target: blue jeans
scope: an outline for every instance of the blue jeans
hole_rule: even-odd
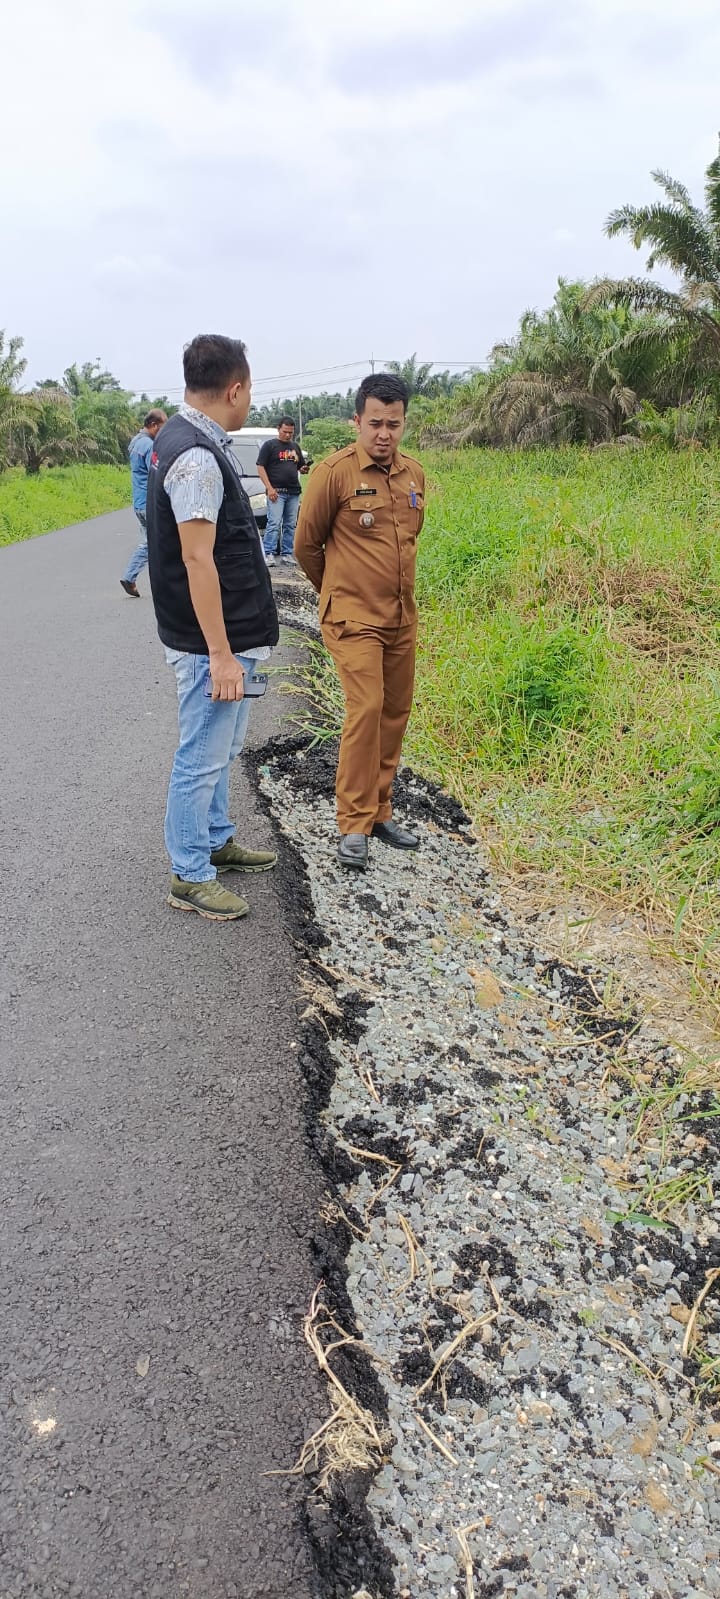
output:
[[[267,498],[267,523],[263,543],[265,555],[275,555],[279,541],[281,558],[293,555],[294,536],[298,515],[300,495],[279,492],[277,500],[273,501]]]
[[[122,581],[134,582],[140,572],[147,563],[148,559],[148,551],[146,521],[146,515],[144,511],[135,510],[135,514],[143,532],[143,538],[136,548],[123,574]]]
[[[210,854],[234,835],[234,827],[228,816],[230,763],[242,750],[246,733],[251,700],[213,702],[204,692],[209,676],[209,657],[166,649],[166,659],[176,672],[178,699],[179,741],[170,778],[165,825],[165,841],[174,874],[188,882],[202,882],[216,877],[216,870],[210,863]],[[238,654],[236,658],[251,676],[258,662]]]

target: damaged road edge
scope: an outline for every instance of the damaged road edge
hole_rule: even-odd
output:
[[[330,1312],[336,1324],[335,1339],[345,1334],[343,1346],[333,1354],[332,1368],[353,1402],[373,1418],[380,1440],[388,1433],[388,1414],[385,1396],[358,1332],[347,1284],[347,1260],[354,1229],[363,1225],[340,1200],[341,1185],[354,1175],[358,1165],[336,1142],[320,1117],[328,1105],[337,1066],[328,1044],[338,1035],[352,1042],[360,1036],[365,1003],[359,995],[333,996],[338,984],[322,963],[321,952],[329,941],[315,919],[304,857],[278,828],[276,815],[260,783],[260,771],[266,763],[293,752],[306,739],[289,738],[245,753],[262,811],[273,821],[284,871],[278,874],[279,889],[298,954],[302,986],[299,998],[298,1058],[305,1086],[304,1119],[311,1157],[319,1166],[325,1179],[326,1195],[310,1245],[320,1287],[315,1306],[308,1309],[306,1328],[317,1324],[317,1307]],[[379,1537],[365,1500],[381,1458],[373,1465],[322,1474],[319,1463],[307,1466],[301,1518],[317,1570],[319,1599],[396,1599],[392,1559]],[[321,987],[332,1000],[321,1008],[309,997]]]

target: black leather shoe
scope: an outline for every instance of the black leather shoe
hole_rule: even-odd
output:
[[[366,871],[368,862],[368,841],[366,836],[362,834],[350,834],[341,836],[337,850],[337,857],[342,865],[359,870]]]
[[[373,825],[372,836],[395,848],[407,850],[414,850],[419,848],[420,841],[418,836],[401,827],[393,819],[383,822],[378,822]]]

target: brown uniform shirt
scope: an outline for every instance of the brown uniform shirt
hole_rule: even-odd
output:
[[[396,450],[389,473],[377,465],[359,443],[353,443],[315,466],[303,495],[295,542],[295,556],[320,596],[319,620],[351,621],[391,629],[412,622],[417,614],[414,594],[416,541],[424,520],[424,470],[416,460]]]

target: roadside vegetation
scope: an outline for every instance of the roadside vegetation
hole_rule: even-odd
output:
[[[129,505],[131,496],[129,474],[126,467],[76,465],[44,470],[30,478],[17,469],[0,475],[0,546],[21,541]]]
[[[135,396],[124,390],[110,372],[103,369],[100,360],[67,367],[61,379],[47,378],[30,388],[23,387],[27,366],[21,337],[0,333],[0,473],[19,467],[30,477],[37,476],[42,469],[73,464],[127,464],[127,445],[149,409],[159,406],[170,415],[176,408],[165,397]]]
[[[22,387],[26,371],[22,338],[0,332],[0,545],[20,541],[130,504],[130,480],[127,463],[127,445],[149,409],[158,404],[170,414],[175,408],[163,397],[131,396],[98,360],[68,367],[60,380],[49,378],[29,389]]]
[[[507,865],[555,872],[563,880],[663,913],[679,950],[691,957],[714,984],[720,980],[718,897],[720,870],[720,715],[718,689],[720,625],[720,464],[713,453],[672,455],[656,450],[630,454],[567,450],[520,453],[477,451],[428,458],[434,488],[419,563],[418,591],[424,619],[418,702],[409,755],[448,783],[492,836]]]

